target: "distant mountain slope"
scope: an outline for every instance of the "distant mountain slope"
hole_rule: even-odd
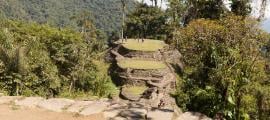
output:
[[[4,16],[8,18],[14,19],[18,19],[30,21],[35,21],[39,23],[47,23],[59,26],[74,26],[75,22],[70,20],[70,17],[75,15],[85,10],[87,11],[91,11],[95,19],[96,27],[108,33],[115,30],[120,27],[121,17],[121,4],[120,0],[0,0],[0,16]],[[128,0],[128,10],[133,9],[135,5],[135,0]]]

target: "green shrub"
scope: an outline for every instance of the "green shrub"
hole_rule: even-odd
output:
[[[8,20],[4,20],[0,22],[0,90],[3,91],[9,95],[27,95],[25,96],[36,95],[50,97],[61,95],[63,93],[68,92],[70,95],[78,93],[93,93],[93,95],[101,96],[105,96],[109,94],[111,90],[110,85],[111,81],[106,71],[102,71],[98,69],[99,66],[92,61],[98,58],[94,52],[97,53],[101,51],[95,51],[91,48],[94,44],[98,44],[97,42],[93,43],[86,43],[82,34],[68,29],[59,29],[44,25],[35,24],[31,23],[27,24],[20,22]],[[91,38],[94,40],[97,38]]]

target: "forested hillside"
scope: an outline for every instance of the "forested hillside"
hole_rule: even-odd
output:
[[[0,0],[0,17],[5,17],[13,19],[19,19],[29,21],[35,21],[39,23],[48,23],[54,25],[61,26],[59,27],[68,26],[72,27],[76,26],[75,21],[71,20],[71,17],[75,16],[84,11],[90,11],[94,19],[97,28],[105,32],[111,32],[117,30],[117,28],[120,28],[121,22],[121,4],[120,0]],[[135,3],[133,0],[127,0],[127,9],[129,10],[133,8]]]

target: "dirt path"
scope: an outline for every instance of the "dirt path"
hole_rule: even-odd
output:
[[[62,113],[52,112],[45,110],[37,108],[22,108],[16,107],[9,105],[0,105],[0,120],[105,120],[102,114],[98,114],[89,116],[80,116],[73,113]]]

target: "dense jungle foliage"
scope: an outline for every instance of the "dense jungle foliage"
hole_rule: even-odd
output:
[[[256,23],[256,21],[238,16],[229,16],[218,20],[210,20],[200,19],[192,21],[187,27],[175,31],[175,35],[174,44],[184,56],[183,61],[185,63],[186,67],[182,77],[182,81],[180,84],[177,99],[181,107],[193,111],[199,111],[213,117],[218,113],[220,113],[224,115],[226,119],[265,119],[269,117],[270,93],[269,74],[269,62],[262,52],[262,49],[269,40],[269,35],[261,31]]]
[[[59,27],[77,27],[75,21],[69,18],[76,15],[79,13],[85,11],[92,11],[92,15],[95,20],[96,27],[106,33],[109,33],[113,31],[116,31],[121,28],[121,4],[120,0],[0,0],[0,16],[5,17],[11,19],[17,19],[27,21],[34,21],[38,23],[47,23],[51,25],[55,25]],[[127,9],[128,11],[134,8],[136,2],[133,0],[126,0]]]
[[[79,96],[106,96],[115,91],[115,89],[107,73],[108,66],[102,60],[102,49],[93,49],[96,48],[102,48],[99,44],[100,41],[95,37],[91,37],[91,42],[87,42],[88,39],[84,37],[84,35],[75,31],[67,29],[59,29],[51,27],[47,25],[41,25],[32,23],[28,24],[22,22],[18,22],[10,20],[1,20],[0,25],[0,91],[10,95],[23,95],[27,96],[34,95],[50,97],[61,96],[66,96],[70,97]]]

